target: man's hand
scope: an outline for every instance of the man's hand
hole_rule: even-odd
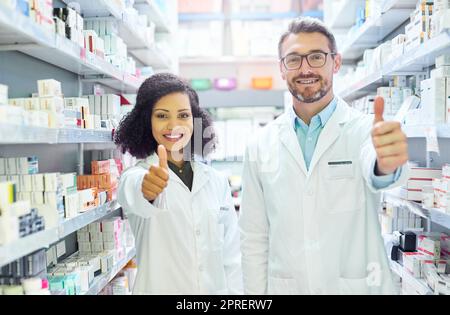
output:
[[[375,173],[378,176],[391,174],[408,161],[408,147],[407,138],[401,129],[401,123],[392,121],[387,122],[383,120],[384,104],[384,99],[378,95],[375,99],[374,108],[375,116],[372,131],[372,139],[377,155],[377,161]]]
[[[154,201],[163,191],[167,187],[169,178],[168,166],[167,157],[167,151],[163,145],[159,145],[157,151],[159,159],[159,165],[155,165],[151,166],[148,172],[145,176],[142,183],[142,191],[144,198],[150,201]]]

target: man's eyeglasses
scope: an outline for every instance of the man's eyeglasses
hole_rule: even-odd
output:
[[[284,65],[287,70],[297,70],[301,68],[303,62],[303,58],[306,58],[308,65],[312,68],[319,68],[323,67],[326,63],[328,54],[329,55],[333,56],[337,53],[314,52],[306,55],[294,54],[288,55],[281,59]]]

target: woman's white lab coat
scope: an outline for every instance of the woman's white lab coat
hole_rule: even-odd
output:
[[[248,147],[245,160],[243,178],[243,196],[240,214],[241,240],[245,293],[256,294],[368,294],[372,293],[387,294],[394,292],[388,260],[383,243],[377,210],[380,204],[379,190],[374,187],[371,179],[376,158],[370,135],[374,117],[363,115],[350,107],[340,99],[337,108],[321,133],[308,171],[307,170],[291,117],[286,114],[264,128]],[[407,179],[407,166],[402,169],[400,178],[388,188],[400,185]]]
[[[240,246],[236,212],[234,208],[227,179],[209,166],[196,162],[192,162],[194,176],[192,193],[176,174],[169,170],[169,179],[168,186],[152,204],[144,198],[141,189],[142,180],[151,165],[158,164],[158,158],[156,154],[126,170],[122,175],[119,186],[118,199],[129,219],[136,241],[138,272],[133,294],[242,294],[242,280]]]

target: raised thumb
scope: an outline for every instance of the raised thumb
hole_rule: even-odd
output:
[[[379,96],[378,95],[375,99],[374,104],[374,115],[375,113],[374,120],[374,124],[381,121],[384,121],[383,115],[384,111],[384,101],[383,97]]]

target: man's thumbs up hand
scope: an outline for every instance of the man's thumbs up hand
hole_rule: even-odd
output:
[[[374,110],[375,116],[372,131],[372,139],[377,155],[377,160],[375,172],[376,175],[386,175],[394,173],[397,169],[406,163],[408,159],[408,147],[407,138],[401,129],[401,125],[399,122],[389,121],[384,121],[383,115],[384,109],[384,99],[377,95],[374,105]]]

